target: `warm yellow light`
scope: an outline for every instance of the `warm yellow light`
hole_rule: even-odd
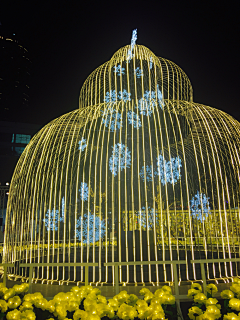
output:
[[[86,262],[99,263],[99,267],[94,266],[89,276],[93,283],[112,283],[115,266],[103,266],[103,263],[122,261],[157,261],[239,257],[239,228],[240,124],[229,115],[219,110],[192,102],[192,85],[185,73],[171,61],[157,57],[148,49],[137,44],[133,47],[127,46],[117,51],[110,60],[95,70],[84,83],[80,95],[80,108],[53,120],[34,136],[24,151],[16,167],[11,184],[8,204],[5,243],[5,261],[10,262],[18,260],[39,263]],[[120,266],[119,279],[123,284],[145,282],[156,283],[173,281],[173,270],[165,265],[138,266],[134,265]],[[75,266],[62,269],[61,267],[43,269],[39,267],[34,275],[36,279],[56,281],[84,281],[84,268]],[[221,269],[219,264],[207,269],[207,277],[230,277],[237,273],[237,265],[225,263]],[[196,279],[198,275],[194,266],[187,265],[186,270],[179,269],[180,280]],[[21,277],[27,276],[22,272]]]

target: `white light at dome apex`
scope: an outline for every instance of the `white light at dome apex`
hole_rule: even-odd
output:
[[[80,194],[80,198],[82,201],[86,201],[88,198],[88,192],[89,192],[87,183],[83,182],[81,182],[81,185],[79,190]]]
[[[128,111],[127,115],[129,124],[133,126],[133,127],[138,129],[142,126],[140,118],[136,113],[132,111]]]
[[[114,145],[113,149],[112,154],[109,160],[109,169],[115,177],[119,171],[121,171],[126,168],[129,168],[131,164],[131,151],[128,151],[128,147],[125,147],[125,145],[120,143],[118,143]]]
[[[197,192],[190,201],[190,209],[193,217],[197,218],[198,219],[202,222],[210,213],[211,207],[210,209],[209,202],[208,200],[211,199],[205,195],[206,194],[201,193],[200,194],[198,190]]]
[[[132,33],[131,44],[131,48],[128,50],[128,54],[127,59],[129,61],[131,60],[133,56],[132,52],[135,45],[136,45],[137,35],[137,29],[134,29]]]
[[[158,176],[162,184],[164,185],[169,182],[169,183],[174,184],[178,181],[181,175],[180,176],[180,171],[182,166],[180,157],[178,156],[175,158],[170,157],[170,161],[166,161],[163,156],[164,155],[159,155],[157,158],[157,171],[153,172],[155,173],[153,174]]]
[[[63,196],[62,201],[62,215],[60,216],[59,210],[52,209],[52,211],[48,210],[43,221],[48,232],[49,231],[57,231],[58,229],[58,223],[64,221],[64,215],[65,201]]]
[[[90,212],[88,213],[90,214],[84,213],[83,217],[81,216],[77,219],[76,224],[75,237],[80,241],[86,244],[87,243],[88,244],[93,243],[100,240],[100,236],[101,238],[104,236],[106,227],[105,226],[105,221],[100,219],[100,217],[95,215]]]

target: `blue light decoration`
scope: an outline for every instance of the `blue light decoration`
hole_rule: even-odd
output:
[[[141,228],[146,229],[147,227],[147,218],[146,209],[147,208],[143,207],[137,213],[135,217],[135,218],[137,222],[140,227]],[[152,230],[154,225],[154,219],[155,217],[155,222],[158,223],[158,215],[155,215],[154,213],[154,209],[149,207],[148,208],[148,230]]]
[[[86,201],[88,198],[88,194],[89,192],[87,183],[83,182],[81,182],[81,185],[79,190],[80,194],[80,198],[82,201]]]
[[[62,201],[62,216],[60,216],[59,210],[57,210],[53,209],[52,211],[48,210],[43,221],[48,232],[49,231],[57,231],[58,229],[58,223],[64,221],[64,215],[65,201],[63,196]]]
[[[131,47],[128,51],[128,54],[127,59],[129,63],[131,59],[132,59],[133,55],[133,49],[136,43],[137,37],[137,29],[134,29],[132,33],[131,43]]]
[[[78,143],[79,144],[79,148],[77,148],[81,151],[85,151],[84,150],[87,146],[86,141],[83,137]]]
[[[110,90],[110,92],[107,92],[105,97],[104,100],[106,103],[116,102],[117,100],[117,95],[116,90]]]
[[[114,66],[114,71],[119,77],[122,73],[123,76],[125,73],[125,68],[122,68],[120,64],[118,66]]]
[[[159,155],[159,157],[157,157],[157,171],[154,172],[154,176],[155,175],[159,176],[160,182],[164,185],[169,182],[169,183],[174,184],[178,181],[181,175],[180,176],[180,171],[182,166],[180,157],[178,156],[175,158],[170,157],[170,161],[167,162],[164,158],[163,155]]]
[[[124,100],[122,101],[126,102],[131,100],[130,96],[131,98],[131,93],[127,92],[127,91],[125,88],[123,91],[119,91],[118,98],[120,100]]]
[[[133,127],[138,129],[142,126],[140,118],[136,113],[132,111],[128,111],[127,116],[129,124],[133,126]]]
[[[205,195],[206,194],[201,193],[200,194],[198,190],[197,192],[190,201],[190,209],[193,217],[197,218],[198,219],[202,222],[210,213],[211,207],[210,209],[209,201],[207,200],[211,199]]]
[[[109,128],[111,132],[113,132],[120,129],[122,126],[122,119],[121,112],[120,114],[117,110],[110,107],[106,109],[102,113],[102,121],[105,126]]]
[[[152,166],[148,166],[148,164],[145,168],[146,176],[146,181],[150,182],[151,180],[152,182]],[[139,174],[140,176],[143,180],[143,181],[145,180],[144,167],[145,166],[143,166]]]
[[[125,145],[120,143],[118,143],[114,145],[113,149],[112,154],[109,160],[109,168],[113,175],[116,176],[119,171],[121,171],[126,168],[129,168],[131,164],[131,151],[128,151],[128,147],[125,147]]]
[[[110,90],[110,92],[107,92],[105,96],[104,101],[107,103],[116,102],[117,100],[118,99],[123,101],[126,102],[131,100],[131,93],[127,92],[127,91],[125,88],[123,91],[119,91],[118,95],[116,91],[117,90]]]
[[[157,91],[148,91],[146,90],[143,96],[143,98],[139,99],[138,103],[138,107],[140,111],[140,114],[150,116],[152,115],[153,111],[154,108],[157,107],[157,101],[158,103],[160,108],[162,109],[164,105],[163,98],[161,91],[159,88],[158,84],[157,87]]]
[[[153,61],[151,56],[150,59],[150,69],[152,69]]]
[[[105,226],[105,221],[100,219],[99,216],[93,215],[90,211],[88,215],[86,212],[83,216],[84,217],[80,216],[77,220],[76,225],[75,235],[78,240],[85,244],[88,244],[93,243],[97,241],[104,236],[106,227]]]
[[[139,68],[141,67],[137,67],[134,71],[136,75],[137,78],[139,78],[143,77],[143,70]]]

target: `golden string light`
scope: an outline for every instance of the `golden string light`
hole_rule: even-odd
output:
[[[114,267],[102,265],[106,262],[179,260],[225,258],[239,258],[239,184],[240,168],[239,149],[240,125],[236,120],[222,111],[193,102],[193,92],[191,84],[185,73],[171,61],[157,57],[146,47],[134,43],[117,51],[110,60],[95,70],[84,83],[80,93],[79,108],[52,121],[34,136],[24,151],[16,167],[11,184],[7,212],[4,254],[4,261],[11,262],[18,260],[29,263],[98,262],[100,267],[93,267],[89,279],[94,283],[113,283]],[[123,283],[156,283],[172,281],[173,271],[165,265],[134,266],[120,266],[119,280]],[[67,281],[84,282],[84,273],[82,268],[76,266],[71,269],[59,267],[51,268],[37,267],[34,277],[42,281]],[[207,268],[207,278],[226,278],[237,274],[236,263],[225,263],[222,269],[220,264]],[[180,280],[194,280],[199,276],[196,266],[188,263],[185,270],[179,270]],[[19,271],[18,277],[27,277],[26,271]]]

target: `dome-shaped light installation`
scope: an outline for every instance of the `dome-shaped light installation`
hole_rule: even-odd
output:
[[[5,243],[5,261],[10,262],[18,260],[29,262],[99,262],[99,267],[93,267],[90,279],[93,283],[112,283],[112,267],[104,267],[104,262],[123,261],[189,260],[193,259],[239,257],[239,228],[240,124],[225,112],[192,102],[192,86],[186,74],[172,62],[155,56],[149,49],[136,44],[134,37],[130,45],[118,50],[110,60],[95,70],[85,81],[80,94],[80,109],[64,115],[51,122],[35,135],[23,153],[16,167],[11,184],[8,204]],[[146,267],[130,266],[120,267],[120,281],[127,283],[134,282],[163,282],[172,280],[172,271],[165,266],[150,265]],[[66,269],[56,267],[43,272],[43,268],[38,268],[33,277],[43,280],[84,281],[83,270],[77,267]],[[208,269],[208,277],[230,277],[237,274],[236,263]],[[197,279],[195,265],[187,264],[186,269],[179,271],[180,280]]]

